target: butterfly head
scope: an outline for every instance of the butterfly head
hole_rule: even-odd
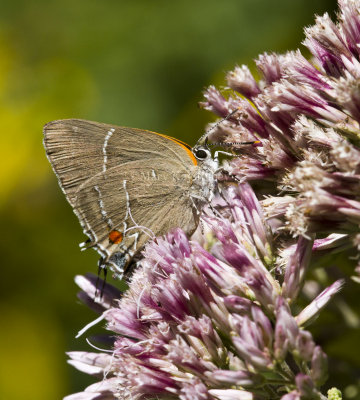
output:
[[[201,168],[205,169],[209,169],[213,171],[214,173],[218,166],[218,162],[213,157],[211,151],[206,144],[204,145],[197,145],[193,147],[192,152],[198,162],[198,164]]]

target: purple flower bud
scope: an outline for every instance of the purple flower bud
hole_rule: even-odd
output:
[[[224,298],[224,303],[227,308],[231,311],[235,311],[237,313],[235,314],[244,315],[250,315],[251,310],[252,302],[246,298],[233,295],[228,296]]]
[[[235,90],[244,96],[251,99],[251,98],[256,96],[261,92],[257,84],[248,67],[244,65],[240,66],[242,67],[237,66],[234,70],[229,72],[227,75],[227,82],[231,89]]]
[[[282,294],[286,299],[293,300],[296,298],[303,284],[303,281],[305,277],[305,273],[309,264],[312,251],[313,239],[314,238],[308,239],[300,237],[298,241],[296,249],[289,259],[288,263],[286,267],[285,272],[284,282],[282,288]]]
[[[275,333],[274,352],[277,358],[280,360],[284,359],[288,350],[293,350],[296,345],[296,341],[299,334],[299,329],[297,324],[295,320],[292,316],[288,305],[283,297],[278,297],[277,301]]]
[[[360,202],[348,199],[345,197],[331,194],[327,191],[322,189],[316,185],[311,188],[307,183],[306,187],[308,188],[297,201],[289,205],[286,211],[287,224],[290,231],[297,235],[302,235],[306,236],[306,233],[319,232],[329,233],[331,232],[342,233],[357,232],[357,228],[360,221]],[[296,179],[294,174],[294,178],[293,183],[296,184]]]
[[[358,45],[360,42],[360,27],[359,10],[359,6],[356,1],[348,0],[338,0],[339,5],[341,13],[340,15],[341,25],[341,29],[345,37],[346,42],[347,46],[354,56],[358,58],[359,56],[359,49]]]
[[[227,353],[226,349],[224,349],[223,344],[219,336],[213,327],[212,322],[208,316],[204,315],[198,319],[190,316],[178,327],[179,331],[187,335],[188,339],[197,350],[201,354],[209,359],[211,357],[214,362],[221,363],[224,357],[226,357]],[[190,337],[195,337],[200,340],[196,341]]]
[[[305,84],[310,86],[317,90],[325,91],[332,88],[331,84],[329,79],[324,75],[316,68],[297,50],[296,52],[290,52],[286,54],[286,75],[288,75],[290,79],[295,81],[299,84]]]
[[[161,305],[161,311],[166,310],[167,317],[170,319],[175,319],[179,321],[183,320],[188,313],[189,313],[189,309],[187,303],[187,297],[182,288],[181,284],[175,279],[168,279],[156,285],[153,291],[153,298],[157,304]],[[162,315],[165,317],[165,314]]]
[[[210,86],[206,91],[204,95],[206,102],[199,103],[200,106],[205,109],[210,111],[223,118],[227,117],[233,110],[229,108],[229,103],[220,93],[214,86]]]
[[[194,378],[191,382],[187,383],[184,384],[180,391],[179,396],[180,394],[179,399],[184,400],[210,400],[208,389],[206,387],[203,382],[201,382],[198,378]]]
[[[356,147],[351,145],[348,141],[342,141],[333,146],[331,153],[334,163],[339,170],[343,172],[346,172],[354,174],[360,174],[360,151]]]
[[[274,350],[274,356],[276,360],[280,362],[284,360],[286,357],[290,347],[289,340],[286,330],[285,326],[281,324],[277,324],[275,331]]]
[[[166,347],[167,353],[165,359],[175,365],[179,368],[184,369],[196,375],[203,374],[208,371],[212,371],[216,369],[215,364],[209,361],[202,357],[199,357],[199,355],[194,347],[187,344],[179,335],[176,339],[171,341]]]
[[[343,40],[340,31],[332,21],[326,12],[322,17],[318,16],[316,19],[316,24],[313,26],[305,29],[305,33],[307,38],[304,43],[316,58],[327,74],[331,76],[338,77],[343,73],[344,65],[341,56],[350,57],[352,56]]]
[[[298,391],[294,390],[290,392],[281,397],[281,400],[300,400],[300,393]]]
[[[301,373],[297,374],[295,379],[297,388],[299,392],[301,397],[315,399],[321,399],[320,394],[315,388],[315,386],[313,382],[309,376]]]
[[[269,135],[267,124],[260,114],[259,114],[257,109],[248,101],[237,97],[234,101],[234,106],[239,110],[235,115],[238,119],[238,123],[242,126],[249,130],[249,131],[258,135],[262,138],[267,138]]]
[[[64,400],[113,400],[116,393],[116,385],[120,383],[120,380],[116,378],[110,378],[96,383],[92,385],[88,386],[84,392],[77,393],[64,397]]]
[[[276,122],[278,121],[283,124],[291,125],[299,114],[304,114],[310,117],[316,118],[319,122],[326,123],[329,125],[345,121],[348,117],[342,112],[333,107],[311,87],[306,85],[297,85],[289,81],[283,80],[276,83],[271,87],[265,90],[265,102],[268,109],[268,115],[275,118]]]
[[[124,300],[124,306],[121,310],[116,308],[112,308],[106,312],[105,317],[108,322],[108,329],[122,335],[139,339],[145,339],[146,337],[142,331],[143,326],[137,317],[137,308],[135,304],[131,304],[130,301],[127,305]]]
[[[136,395],[137,393],[147,395],[158,395],[166,393],[169,391],[178,389],[176,384],[168,373],[152,367],[139,364],[130,359],[124,359],[123,362],[127,364],[123,371],[128,375],[125,375],[133,389],[131,394]]]
[[[239,192],[240,198],[244,207],[244,212],[249,234],[252,236],[253,242],[257,249],[260,256],[267,264],[271,264],[273,256],[271,249],[271,245],[272,241],[270,229],[266,225],[260,204],[249,184],[245,183],[240,185],[239,186]],[[233,202],[235,203],[235,198]]]
[[[238,370],[240,371],[224,370],[217,370],[208,375],[212,379],[221,383],[226,383],[232,385],[243,386],[241,387],[255,386],[260,384],[264,381],[260,375],[252,373],[248,371],[244,371]]]
[[[238,245],[233,243],[229,244],[223,246],[225,259],[235,268],[237,269],[240,274],[245,280],[246,283],[253,292],[260,303],[265,307],[271,309],[274,307],[276,299],[278,295],[279,289],[278,285],[266,268],[260,263],[248,254],[245,249]]]
[[[269,351],[265,346],[263,333],[256,324],[247,317],[239,317],[233,316],[235,324],[235,328],[238,332],[239,336],[232,337],[232,341],[235,346],[237,351],[240,356],[248,365],[253,367],[256,370],[265,370],[274,368],[269,354]]]
[[[295,353],[296,357],[304,361],[310,361],[312,358],[315,346],[315,344],[312,338],[312,336],[310,332],[302,330],[300,330],[298,335],[296,339],[295,348],[293,353]]]
[[[265,164],[265,160],[254,159],[250,157],[244,156],[245,157],[235,159],[233,160],[225,166],[225,170],[228,171],[230,176],[235,176],[238,180],[243,181],[249,181],[265,179],[272,179],[275,174],[276,174],[277,170],[276,168],[271,168]]]
[[[269,197],[261,201],[264,211],[265,217],[268,219],[272,218],[281,217],[285,214],[290,206],[298,202],[294,197],[290,196],[283,196],[279,197],[273,196],[269,196]]]
[[[242,390],[228,389],[213,389],[209,390],[210,395],[214,396],[216,399],[221,400],[252,400],[256,398],[254,394],[253,393]]]
[[[304,308],[296,318],[296,320],[299,326],[302,326],[309,323],[312,320],[317,317],[320,312],[327,304],[341,289],[344,283],[344,280],[338,280],[319,294],[308,306]]]
[[[305,117],[304,115],[300,115],[297,119],[292,126],[292,128],[295,134],[295,138],[301,147],[306,147],[310,146],[316,148],[324,148],[324,150],[332,149],[333,146],[337,146],[342,139],[340,135],[332,128],[323,129],[321,126],[310,119]],[[300,141],[303,141],[301,145]]]
[[[282,76],[283,72],[283,57],[276,54],[269,54],[265,53],[261,55],[255,61],[258,68],[262,73],[266,81],[269,85],[276,81],[280,80]]]
[[[359,76],[355,77],[348,75],[340,78],[334,82],[333,86],[333,90],[329,92],[336,100],[341,107],[346,112],[354,119],[359,122],[360,120],[360,97],[358,87],[359,89],[360,68],[360,63],[359,65],[359,72],[356,72]]]
[[[263,342],[264,340],[264,345],[269,348],[271,347],[273,339],[273,328],[269,319],[264,313],[261,309],[261,308],[256,305],[252,305],[251,310],[251,316],[253,320],[261,331]]]
[[[98,376],[102,376],[105,372],[109,372],[111,368],[111,355],[99,353],[77,352],[68,352],[67,355],[71,358],[67,362],[79,370],[88,374]]]
[[[350,247],[349,242],[349,235],[343,234],[330,234],[330,235],[322,239],[317,239],[314,241],[313,250],[313,255],[316,255],[317,253],[321,254],[321,252],[328,253],[328,251],[333,249],[337,251],[341,251],[342,249],[346,249]]]
[[[317,386],[319,387],[323,385],[327,379],[328,373],[328,368],[327,357],[325,353],[321,350],[320,346],[316,346],[314,350],[311,362],[311,377]]]

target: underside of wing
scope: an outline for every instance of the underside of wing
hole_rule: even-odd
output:
[[[76,201],[74,208],[81,222],[85,232],[91,240],[91,246],[95,247],[103,257],[105,263],[111,263],[117,255],[127,253],[129,259],[139,251],[150,238],[164,234],[173,228],[180,227],[189,235],[195,230],[198,222],[198,217],[193,208],[189,193],[189,189],[191,185],[191,174],[178,161],[157,158],[150,160],[146,160],[141,163],[135,161],[129,162],[97,174],[79,187],[76,193]]]
[[[186,168],[191,168],[196,162],[188,146],[180,141],[153,132],[75,119],[70,119],[51,122],[44,127],[44,143],[47,155],[59,180],[60,185],[65,193],[70,204],[74,206],[77,201],[76,194],[80,186],[89,179],[100,173],[104,173],[115,166],[134,161],[141,161],[157,158],[177,161]]]

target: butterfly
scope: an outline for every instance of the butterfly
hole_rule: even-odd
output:
[[[211,152],[206,145],[198,144],[192,148],[178,139],[150,131],[76,119],[51,121],[44,128],[44,144],[47,156],[58,179],[60,186],[78,218],[83,229],[89,240],[81,245],[85,248],[95,248],[101,256],[99,266],[108,267],[120,278],[128,273],[132,262],[149,239],[166,234],[173,228],[180,227],[189,236],[197,229],[202,208],[213,199],[216,186],[214,175],[218,168],[218,158],[212,157]]]

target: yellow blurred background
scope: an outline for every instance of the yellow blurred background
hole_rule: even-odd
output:
[[[96,273],[98,255],[91,250],[81,253],[77,245],[85,239],[79,224],[59,188],[42,146],[42,126],[50,120],[75,117],[158,131],[184,140],[192,145],[202,133],[205,125],[214,117],[197,107],[205,87],[210,84],[225,85],[224,73],[236,64],[246,63],[253,67],[252,59],[264,51],[282,52],[297,48],[303,38],[302,27],[314,23],[313,13],[333,12],[336,5],[334,0],[226,0],[222,2],[217,0],[143,0],[9,1],[2,0],[0,18],[0,164],[1,265],[0,400],[24,399],[29,400],[61,399],[64,395],[82,390],[92,379],[67,365],[65,351],[90,349],[84,338],[75,339],[75,333],[96,316],[77,301],[73,276],[90,271]]]

